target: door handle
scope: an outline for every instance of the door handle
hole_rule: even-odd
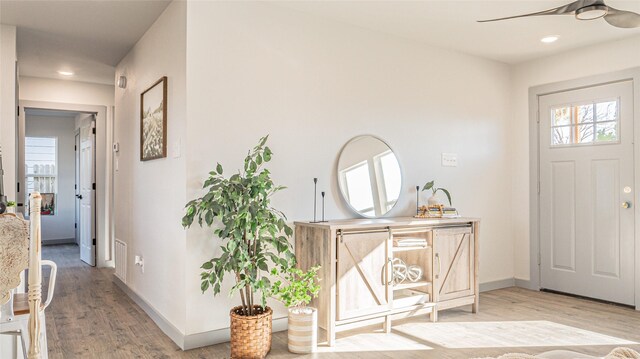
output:
[[[439,279],[439,277],[441,273],[441,260],[438,252],[434,255],[438,262],[438,271],[435,277],[437,278],[435,279]]]
[[[78,195],[77,193],[76,197],[81,200],[83,199],[83,196],[82,195]]]
[[[626,201],[621,204],[621,207],[626,209],[631,208],[632,204],[628,201]]]
[[[385,265],[385,275],[388,275],[388,277],[386,285],[390,285],[393,286],[395,281],[395,276],[393,268],[393,258],[388,258],[388,259]],[[390,272],[389,273],[389,268],[391,268]]]

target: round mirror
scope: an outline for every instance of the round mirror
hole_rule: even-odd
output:
[[[354,211],[363,216],[373,218],[383,216],[393,208],[399,197],[402,186],[402,177],[399,163],[395,154],[387,144],[378,138],[368,135],[362,135],[354,138],[347,143],[342,150],[338,163],[338,182],[342,195],[345,200]]]

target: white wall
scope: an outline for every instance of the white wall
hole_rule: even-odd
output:
[[[110,85],[97,84],[66,80],[39,78],[22,76],[19,78],[20,86],[20,100],[38,101],[90,105],[96,105],[107,106],[110,110],[114,103],[114,86]]]
[[[0,36],[0,114],[1,118],[0,131],[0,143],[4,173],[4,190],[9,200],[16,200],[16,101],[15,83],[16,49],[16,30],[15,26],[1,25]]]
[[[191,199],[201,194],[202,182],[218,160],[230,172],[241,167],[246,152],[262,135],[269,134],[275,160],[270,165],[275,181],[289,188],[274,198],[275,207],[284,211],[291,220],[309,220],[313,213],[313,177],[319,177],[319,190],[327,190],[327,218],[332,219],[354,217],[341,200],[336,180],[336,160],[342,146],[352,137],[363,134],[374,134],[385,140],[395,150],[404,173],[404,186],[398,205],[388,216],[413,215],[415,208],[415,187],[433,179],[451,191],[454,203],[464,215],[482,217],[480,264],[481,283],[512,278],[514,266],[510,211],[509,121],[510,73],[508,66],[500,63],[424,45],[263,3],[189,2],[187,14],[187,91],[189,100],[187,110],[187,197]],[[222,294],[214,298],[210,292],[200,294],[199,265],[219,252],[219,239],[212,239],[211,229],[189,229],[185,278],[187,298],[186,332],[190,334],[228,327],[228,310],[239,300]],[[440,167],[441,151],[459,154],[459,166],[455,168]],[[285,317],[282,306],[277,305],[275,318]],[[425,201],[429,193],[423,192],[421,200]]]
[[[116,158],[118,169],[115,173],[115,190],[116,238],[128,243],[127,285],[184,334],[185,322],[185,266],[186,234],[181,225],[182,208],[186,202],[186,165],[185,156],[181,154],[181,143],[186,143],[186,54],[186,2],[173,2],[116,68],[116,76],[123,74],[128,77],[127,89],[117,89],[115,100],[116,106],[115,139],[121,146]],[[168,158],[140,162],[140,94],[163,76],[168,76],[168,111],[167,116]],[[143,256],[145,264],[144,273],[133,262],[135,254]]]
[[[15,113],[16,115],[15,101],[16,97],[15,92],[15,72],[16,50],[16,29],[14,26],[0,25],[0,145],[2,152],[4,173],[4,188],[9,200],[15,200],[16,176],[15,146],[16,128]],[[0,358],[13,358],[17,347],[15,338],[4,335],[0,337]]]
[[[509,175],[511,179],[511,204],[514,245],[515,271],[515,278],[530,280],[529,203],[529,111],[528,94],[529,88],[539,85],[580,78],[640,66],[640,35],[622,40],[574,50],[538,60],[520,64],[514,67],[512,71],[512,84],[511,101],[513,117],[509,124],[509,131],[511,135],[510,154],[510,162],[512,170]]]
[[[75,192],[74,188],[75,180],[75,116],[63,117],[51,117],[26,115],[26,137],[55,137],[57,141],[57,169],[58,177],[57,192],[55,197],[56,211],[54,216],[42,216],[42,237],[43,241],[57,240],[58,242],[65,240],[70,243],[75,243]]]

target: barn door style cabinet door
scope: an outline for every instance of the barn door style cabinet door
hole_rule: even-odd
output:
[[[333,346],[336,332],[374,324],[382,324],[386,332],[390,331],[393,320],[419,315],[429,315],[432,321],[437,321],[437,311],[471,304],[474,314],[478,309],[478,240],[479,220],[472,218],[442,219],[418,219],[406,217],[372,220],[346,220],[317,223],[295,222],[295,249],[299,267],[304,270],[320,264],[321,292],[311,305],[318,309],[318,324],[325,331],[328,344]],[[405,277],[407,267],[413,267],[412,279]]]
[[[473,226],[466,226],[468,227],[433,229],[434,245],[434,301],[443,303],[437,308],[441,310],[448,308],[458,306],[455,300],[461,298],[467,298],[474,295],[476,291],[475,265],[476,261],[475,254],[475,238],[472,236],[473,232]],[[476,311],[475,304],[473,310]]]
[[[366,315],[381,313],[391,310],[391,287],[389,283],[389,231],[383,229],[378,231],[350,232],[346,231],[339,234],[337,269],[338,281],[337,304],[337,320],[345,320]]]

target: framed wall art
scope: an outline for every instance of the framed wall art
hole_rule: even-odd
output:
[[[140,161],[146,161],[166,157],[167,147],[167,77],[164,76],[141,94],[140,125]]]

